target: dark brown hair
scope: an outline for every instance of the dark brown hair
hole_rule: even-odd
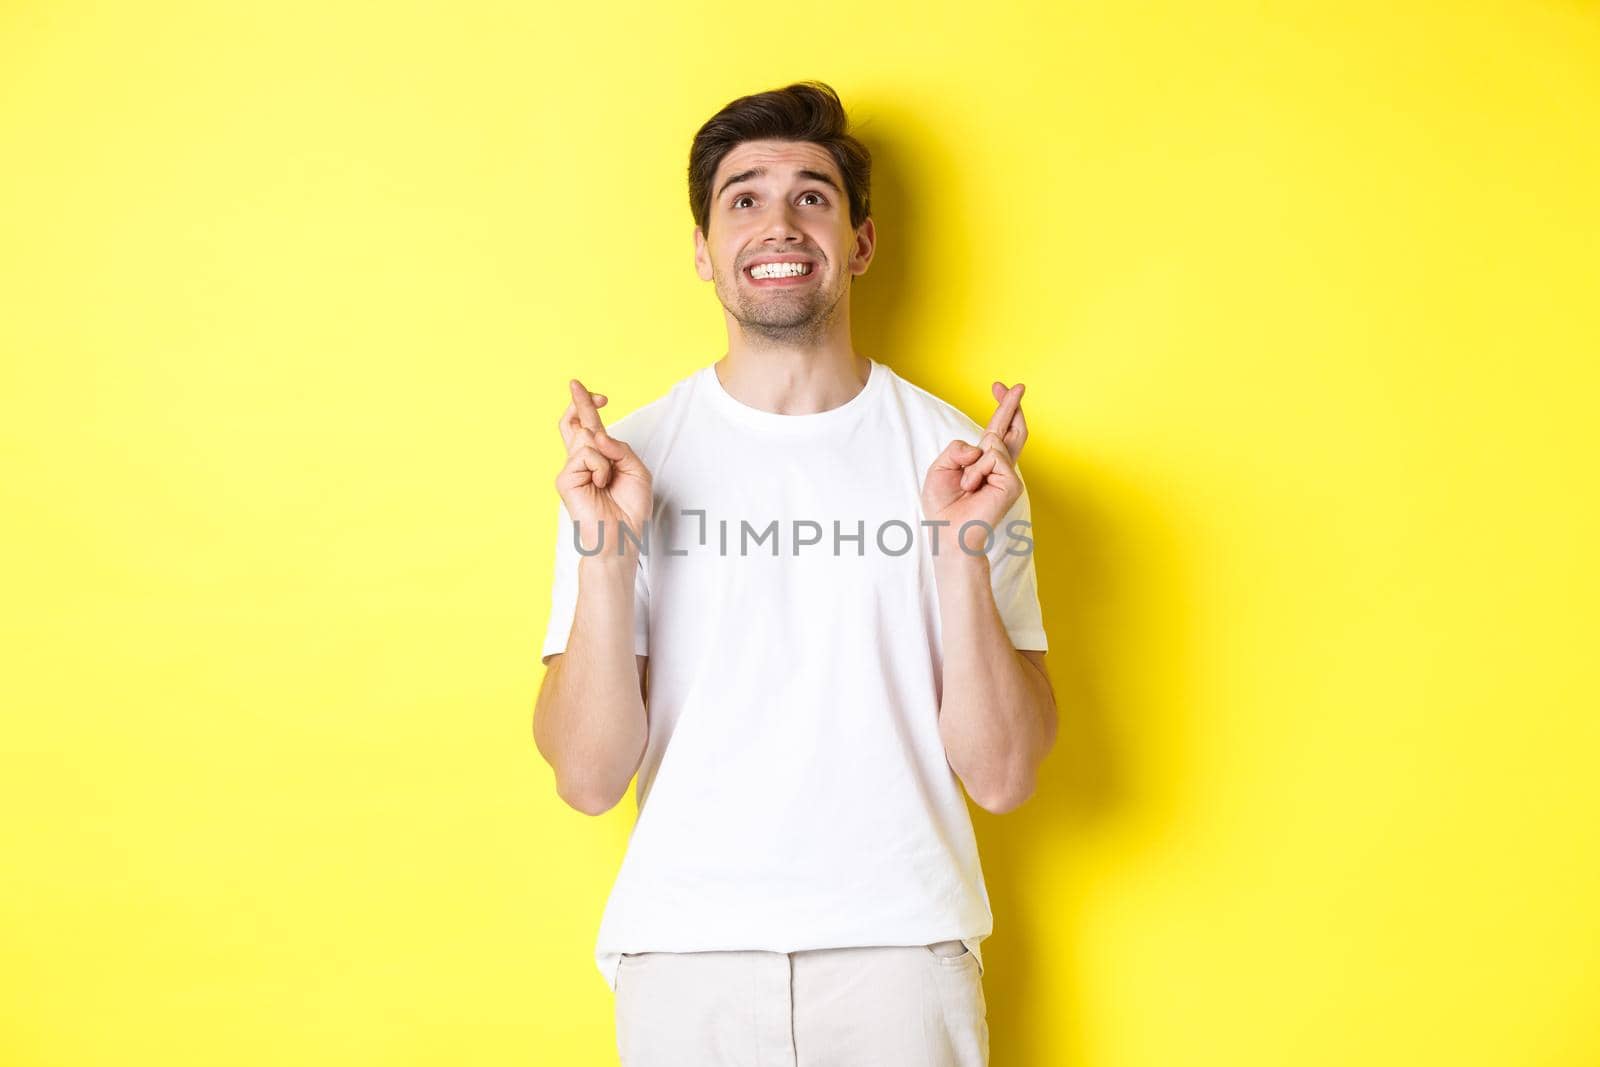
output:
[[[721,160],[739,143],[756,140],[773,140],[815,143],[829,152],[840,172],[849,201],[851,226],[857,229],[870,214],[871,155],[865,146],[849,133],[847,116],[835,90],[820,81],[802,81],[780,89],[740,97],[725,106],[698,130],[691,147],[688,171],[690,208],[703,233],[709,231],[713,180]]]

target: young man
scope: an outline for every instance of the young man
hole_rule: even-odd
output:
[[[623,1065],[984,1065],[989,1044],[979,945],[993,923],[963,790],[989,812],[1008,812],[1030,796],[1057,729],[1029,536],[1029,502],[1014,465],[1027,436],[1017,386],[992,385],[998,406],[987,428],[852,348],[849,291],[874,254],[869,153],[851,134],[834,90],[809,81],[735,100],[699,129],[690,154],[696,268],[725,307],[729,351],[605,430],[597,410],[607,402],[575,380],[560,425],[570,458],[555,482],[561,498],[556,574],[533,734],[565,801],[590,815],[611,809],[637,772],[638,817],[600,925],[595,961],[615,995],[617,1037]]]

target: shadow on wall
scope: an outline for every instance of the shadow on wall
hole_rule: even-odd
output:
[[[935,270],[944,276],[959,265],[977,263],[982,252],[970,235],[980,221],[970,212],[951,212],[946,192],[917,185],[916,175],[960,166],[959,159],[930,160],[928,146],[938,142],[933,131],[923,130],[914,149],[895,136],[877,136],[878,126],[901,134],[923,125],[920,116],[898,113],[867,122],[859,133],[873,156],[871,208],[878,244],[866,275],[853,279],[850,297],[852,337],[856,350],[891,366],[909,380],[922,369],[932,379],[941,359],[915,349],[914,330],[906,330],[908,324],[926,324],[931,321],[969,321],[964,301],[967,286],[929,284]],[[926,295],[941,291],[940,303],[935,307]]]
[[[994,916],[994,934],[985,941],[985,986],[993,1063],[1084,1064],[1076,943],[1089,894],[1077,843],[1133,818],[1159,832],[1173,824],[1172,807],[1181,789],[1168,756],[1162,756],[1162,781],[1139,781],[1136,772],[1151,763],[1124,746],[1159,735],[1163,752],[1188,752],[1185,707],[1137,704],[1147,691],[1184,691],[1181,679],[1191,676],[1187,635],[1170,627],[1192,617],[1181,602],[1190,594],[1181,543],[1151,544],[1152,535],[1170,528],[1159,502],[1136,490],[1119,490],[1115,512],[1075,488],[1065,435],[1034,417],[1021,467],[1030,494],[1040,599],[1051,647],[1045,659],[1058,704],[1060,731],[1033,798],[1014,812],[995,817],[969,801]],[[966,323],[976,312],[962,306],[927,307],[922,273],[964,264],[981,271],[982,255],[971,235],[982,221],[969,211],[952,220],[938,191],[918,184],[919,168],[936,173],[940,164],[928,164],[926,145],[939,143],[933,132],[918,140],[918,163],[893,140],[875,136],[874,123],[860,130],[874,157],[873,214],[879,242],[869,273],[852,283],[852,328],[856,347],[920,386],[918,367],[947,382],[953,373],[987,399],[990,380],[1009,378],[1003,369],[938,367],[923,353],[906,351],[905,326],[935,313],[940,321]],[[1113,672],[1132,663],[1165,679],[1160,686],[1118,685]],[[938,207],[938,256],[921,254],[917,240],[927,235],[924,205]],[[1160,631],[1161,647],[1123,648],[1127,641]],[[992,408],[966,413],[983,426]],[[1149,503],[1142,514],[1129,514],[1129,501]],[[939,286],[941,292],[967,292],[959,282]],[[1060,881],[1043,881],[1046,871],[1066,874]],[[1152,571],[1140,574],[1135,563],[1150,560]],[[900,115],[880,126],[903,127]],[[1160,620],[1137,617],[1159,609]]]

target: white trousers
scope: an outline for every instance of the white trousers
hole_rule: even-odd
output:
[[[649,952],[622,955],[615,984],[616,1035],[622,1067],[987,1067],[989,1039],[979,963],[958,939],[926,945],[820,949],[785,953],[751,950],[683,953]]]

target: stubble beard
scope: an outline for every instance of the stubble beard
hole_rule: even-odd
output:
[[[723,274],[724,292],[731,291],[735,298],[732,305],[724,298],[723,305],[740,325],[746,336],[753,341],[793,347],[806,347],[820,342],[826,335],[848,290],[848,276],[843,287],[832,294],[817,287],[801,293],[775,290],[768,294],[752,293],[735,278],[731,290],[727,289],[727,275]]]

